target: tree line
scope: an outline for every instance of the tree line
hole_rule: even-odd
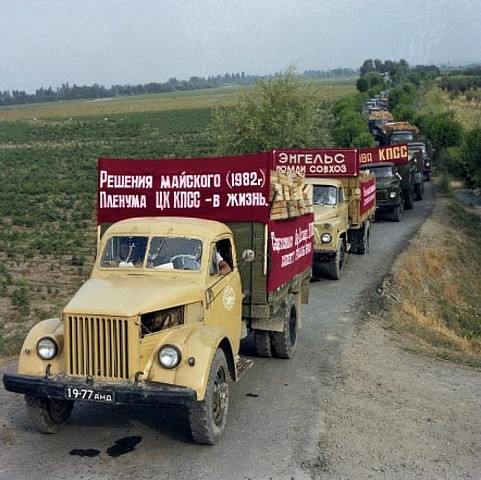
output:
[[[357,82],[358,93],[336,101],[331,105],[321,107],[314,88],[291,69],[281,77],[267,81],[258,82],[255,89],[243,93],[236,108],[215,110],[212,132],[218,155],[251,153],[277,148],[370,147],[376,144],[368,126],[367,117],[363,112],[363,107],[369,99],[383,92],[388,96],[388,109],[397,121],[407,121],[417,126],[423,138],[432,144],[434,151],[434,164],[438,173],[443,172],[465,180],[468,186],[481,187],[481,127],[467,130],[454,116],[453,112],[447,111],[441,112],[423,111],[420,107],[424,102],[424,96],[428,90],[440,87],[440,71],[435,67],[418,66],[411,68],[406,61],[386,62],[367,60],[360,69],[363,74]],[[364,84],[360,80],[367,82],[367,90]]]
[[[222,75],[203,77],[193,76],[188,80],[179,80],[174,77],[163,83],[155,82],[133,85],[113,85],[109,88],[99,84],[78,86],[74,84],[65,83],[55,89],[51,87],[46,88],[42,87],[36,90],[34,94],[27,94],[24,90],[0,91],[0,106],[16,105],[66,100],[97,99],[126,96],[166,93],[172,93],[178,91],[185,91],[214,88],[231,85],[253,85],[258,81],[276,77],[280,74],[262,76],[256,75],[250,75],[242,73],[226,73]],[[353,77],[358,75],[357,70],[346,68],[339,68],[326,71],[308,70],[302,75],[307,79],[318,79],[344,77]]]

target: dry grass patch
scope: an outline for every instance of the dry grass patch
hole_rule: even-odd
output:
[[[481,250],[475,233],[481,222],[447,198],[439,198],[432,216],[425,224],[406,252],[396,262],[393,281],[385,286],[385,295],[391,299],[386,316],[390,328],[400,333],[400,339],[404,347],[417,352],[474,366],[481,367],[481,282],[479,278],[479,265],[481,261]]]

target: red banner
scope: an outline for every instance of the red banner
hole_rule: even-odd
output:
[[[268,223],[269,215],[270,154],[265,154],[210,158],[178,159],[114,159],[98,158],[97,223],[115,222],[126,218],[146,216],[187,216],[222,221],[256,221]]]
[[[269,254],[271,259],[267,289],[269,291],[273,291],[281,285],[285,283],[296,275],[311,267],[313,250],[312,246],[313,242],[313,227],[314,215],[310,214],[291,219],[280,221],[269,221]]]
[[[408,164],[408,148],[407,144],[395,144],[397,145],[369,148],[363,148],[359,149],[359,165],[364,165],[372,163],[391,162],[398,164]]]
[[[361,192],[360,199],[360,215],[362,215],[372,208],[376,206],[376,186],[375,177],[363,182],[361,182],[360,187]]]
[[[296,172],[304,174],[307,177],[333,177],[358,176],[358,161],[356,149],[289,149],[287,150],[272,150],[273,169],[282,172]]]

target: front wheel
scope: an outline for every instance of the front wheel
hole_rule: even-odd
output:
[[[40,397],[29,395],[25,395],[27,412],[34,427],[39,431],[43,433],[57,433],[65,424],[71,416],[74,404],[74,402],[69,400],[61,400],[51,399],[44,397]]]
[[[204,400],[197,402],[189,410],[189,417],[191,432],[194,441],[199,444],[204,444],[211,445],[217,443],[220,439],[225,428],[227,417],[229,402],[229,392],[228,381],[229,375],[226,358],[224,353],[221,349],[217,349],[211,364],[206,392]]]
[[[329,278],[336,280],[340,279],[341,272],[344,262],[344,253],[345,255],[344,244],[341,238],[334,258],[330,262],[326,264],[326,270]]]
[[[400,203],[400,204],[393,208],[392,217],[393,221],[398,222],[400,222],[402,217],[403,210],[403,206],[402,199]]]
[[[261,330],[254,330],[254,336],[255,346],[256,352],[259,357],[270,358],[273,356],[271,336],[270,332]]]

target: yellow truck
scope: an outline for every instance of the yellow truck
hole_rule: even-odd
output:
[[[370,243],[371,227],[376,207],[376,184],[374,175],[359,171],[358,151],[354,149],[296,149],[292,150],[274,150],[274,167],[281,172],[293,171],[304,174],[306,185],[310,186],[310,195],[313,203],[314,221],[314,234],[313,277],[326,277],[339,280],[347,253],[364,254],[369,250]]]
[[[60,317],[41,321],[28,333],[20,353],[17,372],[6,372],[3,377],[5,389],[25,395],[27,411],[34,426],[43,433],[55,433],[69,420],[75,402],[101,402],[108,405],[124,404],[186,407],[192,436],[195,443],[212,444],[219,442],[226,424],[229,404],[229,380],[236,381],[252,363],[251,359],[240,356],[241,340],[253,335],[258,354],[267,357],[290,358],[295,354],[302,303],[307,303],[311,273],[312,241],[312,215],[301,204],[273,220],[270,213],[277,208],[271,197],[273,191],[269,153],[234,157],[164,160],[99,159],[97,211],[99,230],[96,259],[90,276],[64,308]]]

